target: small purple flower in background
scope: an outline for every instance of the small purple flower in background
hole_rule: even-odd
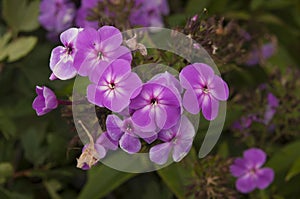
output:
[[[87,20],[87,19],[89,15],[92,11],[92,9],[96,7],[99,2],[102,2],[102,0],[82,0],[81,3],[81,7],[78,9],[75,22],[78,27],[80,27],[84,28],[89,27],[97,29],[99,26],[97,21],[91,21]]]
[[[156,145],[151,148],[149,153],[151,161],[152,161],[160,165],[165,164],[167,161],[170,153],[172,152],[172,157],[175,162],[179,162],[180,161],[187,155],[190,150],[192,145],[195,132],[194,128],[192,124],[188,119],[187,117],[183,115],[177,125],[167,130],[162,130],[158,135],[158,139],[162,140],[164,143]]]
[[[136,96],[132,98],[129,107],[133,122],[138,126],[145,132],[155,131],[163,129],[168,129],[175,125],[180,118],[181,110],[181,105],[180,101],[177,96],[172,90],[167,87],[157,83],[152,83],[150,82],[143,85],[140,93]]]
[[[53,72],[53,73],[50,78],[51,80],[53,76],[53,75],[57,78],[62,79],[60,80],[65,80],[73,78],[77,73],[77,72],[73,65],[74,60],[74,56],[76,51],[75,43],[77,36],[80,31],[80,29],[74,28],[70,28],[62,33],[60,36],[61,43],[65,46],[59,46],[53,49],[51,53],[50,62],[50,68]]]
[[[231,174],[239,179],[236,182],[236,186],[237,190],[243,193],[248,193],[252,191],[256,188],[263,189],[267,188],[270,185],[274,178],[274,171],[270,168],[261,168],[263,164],[264,164],[266,160],[266,156],[265,152],[260,149],[256,148],[252,148],[247,150],[243,154],[243,158],[237,158],[234,162],[230,167]]]
[[[71,2],[68,0],[43,0],[40,4],[40,10],[39,21],[42,26],[49,32],[48,34],[48,38],[55,41],[57,40],[57,37],[60,33],[69,28],[73,25],[73,21],[75,17],[76,11],[75,4]]]
[[[86,170],[90,169],[93,166],[101,159],[105,157],[108,150],[117,150],[118,146],[118,143],[110,138],[107,132],[102,132],[94,144],[92,137],[88,138],[90,139],[90,143],[86,144],[82,149],[82,153],[80,157],[77,160],[77,167]]]
[[[56,109],[58,105],[58,101],[54,92],[50,89],[44,86],[40,87],[41,86],[36,86],[36,94],[38,95],[34,100],[32,104],[33,109],[35,110],[38,116],[44,115],[53,110],[54,109]]]
[[[201,109],[204,116],[207,120],[213,120],[217,117],[219,106],[219,101],[224,101],[228,99],[229,91],[228,87],[226,83],[222,78],[215,74],[211,67],[203,63],[194,63],[183,68],[179,76],[181,84],[186,90],[186,91],[183,97],[183,105],[185,109],[189,112],[193,114],[198,114]]]
[[[101,107],[105,107],[115,112],[120,112],[128,106],[130,102],[130,98],[136,89],[142,85],[142,82],[136,73],[131,72],[131,68],[130,64],[126,61],[122,60],[116,60],[110,64],[106,62],[107,66],[105,71],[103,73],[102,67],[96,67],[92,74],[90,75],[90,79],[93,83],[88,86],[87,91],[87,97],[90,102]]]
[[[132,12],[130,16],[130,22],[133,26],[135,25],[140,26],[151,27],[149,26],[156,27],[163,27],[163,20],[162,16],[168,14],[169,12],[169,8],[167,0],[158,0],[153,1],[141,0],[135,0],[135,6],[132,10]]]
[[[234,122],[233,127],[234,128],[241,131],[246,129],[250,127],[252,125],[253,121],[258,121],[258,119],[256,115],[251,114],[246,116],[240,117],[242,118],[238,121]]]
[[[248,66],[252,66],[258,64],[262,61],[266,60],[272,56],[275,53],[276,49],[276,44],[273,42],[272,42],[264,44],[260,49],[254,49],[249,56],[245,64]]]
[[[268,93],[268,102],[266,110],[264,116],[264,118],[263,122],[265,125],[269,124],[269,123],[272,119],[276,112],[276,109],[279,105],[279,101],[272,93]]]
[[[109,115],[107,118],[106,123],[107,131],[110,136],[113,140],[118,141],[121,149],[130,154],[133,154],[139,152],[141,148],[141,143],[138,137],[140,133],[140,129],[136,127],[130,118],[128,118],[122,121],[118,116],[114,115]]]
[[[124,46],[121,46],[123,40],[121,32],[116,28],[112,26],[104,26],[97,30],[90,28],[86,28],[78,34],[76,45],[77,51],[74,58],[74,66],[77,70],[79,75],[88,76],[92,72],[95,67],[105,69],[102,65],[107,65],[102,63],[104,61],[109,62],[113,61],[117,59],[121,59],[125,60],[130,63],[132,59],[132,56],[130,50]]]

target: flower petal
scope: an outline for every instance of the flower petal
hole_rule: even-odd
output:
[[[162,165],[166,163],[167,161],[172,148],[172,144],[168,142],[165,143],[156,145],[151,148],[149,153],[150,159],[153,162],[157,164]]]
[[[180,73],[179,76],[180,82],[183,88],[184,87],[186,89],[191,89],[198,85],[200,85],[200,75],[198,71],[193,65],[189,65],[185,67],[184,67]]]
[[[239,177],[246,174],[247,170],[246,165],[246,161],[242,158],[237,158],[233,161],[235,162],[230,166],[230,170],[231,174],[235,177]]]
[[[139,152],[141,148],[141,143],[139,139],[139,138],[129,135],[131,134],[125,133],[121,138],[119,142],[120,146],[120,148],[124,150],[126,152],[130,154],[133,154]]]
[[[264,189],[270,185],[274,179],[274,171],[270,168],[261,168],[263,169],[259,169],[257,172],[258,179],[257,180],[257,187],[260,189]]]
[[[118,141],[120,139],[124,132],[123,133],[120,127],[122,126],[122,121],[118,116],[114,115],[108,115],[106,121],[106,127],[108,135],[114,140]]]
[[[254,168],[259,168],[264,164],[266,160],[266,156],[265,152],[260,149],[256,148],[252,148],[247,150],[243,153],[244,158],[247,162],[247,167],[249,168],[256,167]]]
[[[215,119],[217,117],[219,109],[219,101],[218,101],[209,95],[205,94],[202,94],[199,101],[203,103],[201,104],[202,110],[202,112],[205,119],[210,120],[210,121]]]
[[[236,186],[237,190],[241,192],[242,193],[248,193],[252,191],[256,188],[256,181],[254,175],[251,175],[247,174],[239,178],[236,182]]]
[[[105,132],[101,133],[101,134],[96,141],[95,145],[96,144],[102,145],[105,149],[116,150],[118,147],[118,142],[111,139],[108,134],[107,132]]]
[[[218,100],[224,101],[228,99],[229,91],[228,86],[226,82],[222,80],[222,78],[216,75],[215,75],[212,81],[208,86],[208,88],[211,94]]]
[[[182,139],[184,140],[178,139],[174,145],[173,154],[172,156],[174,161],[177,162],[181,161],[188,153],[192,147],[193,139]]]
[[[183,105],[184,107],[189,113],[194,114],[198,114],[200,111],[200,107],[195,91],[191,89],[189,89],[184,93],[183,100]]]
[[[118,48],[122,43],[122,35],[120,31],[116,28],[112,26],[104,26],[99,29],[98,30],[98,31],[100,34],[101,39],[102,43],[102,48],[104,52],[107,52],[112,51]]]

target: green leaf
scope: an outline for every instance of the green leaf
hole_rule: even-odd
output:
[[[112,191],[123,183],[131,178],[137,174],[133,173],[127,173],[118,171],[108,167],[104,165],[99,165],[101,166],[96,166],[90,170],[88,172],[88,180],[85,186],[81,192],[78,198],[79,199],[97,199],[102,197],[106,195]]]
[[[3,0],[2,4],[3,8],[3,17],[6,22],[13,30],[15,34],[19,32],[20,31],[26,31],[26,32],[34,30],[38,28],[39,26],[38,20],[39,10],[39,1],[36,1],[38,0],[28,2],[27,0]]]
[[[177,198],[182,199],[186,199],[187,191],[186,187],[188,186],[190,182],[195,176],[194,167],[197,157],[194,149],[192,148],[189,154],[179,163],[174,163],[171,165],[165,168],[161,169],[157,171],[160,176],[162,179],[170,189],[176,196]]]
[[[269,166],[274,169],[275,173],[278,172],[283,172],[289,169],[290,167],[293,163],[295,159],[299,158],[300,145],[300,141],[296,141],[285,146],[278,151],[274,153],[274,154],[271,158],[267,164],[267,166]]]
[[[1,162],[0,165],[0,178],[6,178],[12,176],[14,171],[13,166],[12,167],[11,163],[7,162]]]
[[[293,164],[291,168],[286,176],[285,180],[288,181],[292,178],[300,173],[300,158],[298,158]]]
[[[252,10],[255,10],[262,6],[264,2],[264,0],[252,0],[250,6]]]
[[[211,0],[189,0],[185,9],[185,13],[190,14],[188,15],[192,15],[202,12],[204,8],[206,8],[211,2]]]
[[[34,47],[37,42],[37,38],[32,36],[28,36],[30,37],[20,37],[10,43],[7,47],[6,51],[8,58],[8,62],[12,62],[17,60],[27,55]]]
[[[55,180],[48,180],[50,181],[45,181],[44,184],[49,194],[52,199],[61,199],[61,198],[57,192],[62,188],[62,184],[59,181]]]
[[[0,61],[4,59],[7,55],[7,53],[6,48],[5,48],[8,42],[11,38],[12,35],[11,32],[8,32],[4,34],[0,39]]]
[[[30,128],[26,133],[22,135],[21,140],[23,147],[25,151],[25,158],[32,163],[36,165],[39,165],[43,163],[47,157],[48,155],[47,147],[43,146],[44,134],[44,129],[41,129],[41,127],[36,129],[34,128]],[[39,129],[39,132],[37,132],[37,129]]]
[[[13,121],[4,111],[0,110],[0,130],[5,138],[8,139],[14,136],[15,135],[17,130],[16,129],[15,123]]]

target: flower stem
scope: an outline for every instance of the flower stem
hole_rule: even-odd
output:
[[[72,101],[68,100],[58,100],[58,103],[61,105],[72,105]]]

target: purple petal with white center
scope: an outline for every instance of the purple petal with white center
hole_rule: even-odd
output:
[[[165,143],[159,144],[154,146],[150,149],[149,156],[150,156],[150,160],[155,163],[161,165],[165,164],[167,161],[172,148],[172,143],[167,142]]]
[[[120,146],[120,148],[124,150],[126,152],[130,154],[138,153],[141,148],[141,143],[139,139],[138,138],[131,135],[127,133],[125,133],[121,138],[119,142]]]
[[[76,69],[79,75],[84,76],[88,76],[93,70],[101,60],[97,58],[96,52],[92,49],[81,49],[79,47],[74,57],[74,66]]]
[[[209,91],[213,97],[214,97],[218,100],[224,101],[228,99],[229,91],[228,86],[219,76],[215,75],[213,79],[209,85],[208,86]]]
[[[239,177],[246,174],[247,171],[246,162],[243,158],[237,158],[233,161],[235,162],[230,166],[230,170],[231,174],[235,177]]]
[[[120,127],[121,127],[123,122],[122,121],[118,116],[114,115],[108,115],[106,121],[106,126],[108,135],[114,140],[118,141],[124,133],[121,129]]]
[[[150,125],[151,123],[151,130],[155,124],[154,124],[152,120],[151,122],[150,113],[150,109],[151,108],[147,107],[151,105],[149,105],[145,106],[145,107],[134,112],[132,116],[132,119],[135,124],[140,127],[144,127]],[[155,129],[155,126],[154,127]]]
[[[150,115],[153,119],[154,117],[155,123],[156,121],[156,126],[160,129],[165,128],[165,127],[167,119],[170,115],[167,115],[166,111],[163,107],[159,106],[155,106],[154,104],[154,108],[153,106],[151,113],[150,111]],[[152,110],[154,115],[152,117]],[[173,116],[172,114],[171,118]],[[166,127],[166,128],[170,128],[168,127]]]
[[[210,120],[210,121],[215,119],[217,117],[219,109],[219,101],[218,101],[209,95],[207,94],[202,94],[199,99],[200,103],[201,101],[202,112],[205,119]]]
[[[100,34],[101,39],[102,43],[103,50],[104,52],[108,52],[116,50],[122,43],[122,35],[120,31],[116,28],[112,26],[104,26],[99,29],[98,30],[98,31]]]
[[[268,187],[274,179],[274,171],[270,168],[262,168],[257,171],[257,187],[260,189],[264,189]]]
[[[165,73],[161,73],[154,76],[149,82],[158,83],[158,84],[167,86],[168,88],[171,87],[175,87],[179,93],[179,94],[183,92],[183,89],[179,81],[175,77],[175,76],[166,71]]]
[[[247,174],[239,178],[238,179],[236,182],[236,186],[237,190],[243,193],[248,193],[252,191],[256,188],[256,180],[254,175]]]
[[[165,109],[166,115],[166,119],[164,123],[163,129],[168,129],[172,127],[177,124],[177,123],[180,118],[181,110],[180,106],[176,107],[177,106],[163,106],[164,111]],[[165,115],[161,115],[161,116],[156,118],[156,120],[162,120],[164,116]]]
[[[246,150],[243,154],[244,159],[248,162],[247,163],[248,168],[255,167],[255,168],[259,168],[264,164],[266,160],[266,156],[265,152],[260,149],[256,148],[253,148]]]

